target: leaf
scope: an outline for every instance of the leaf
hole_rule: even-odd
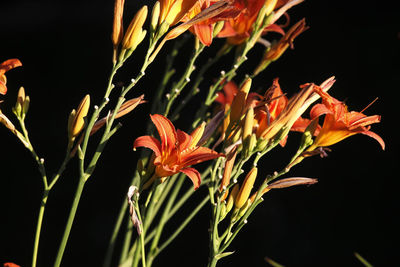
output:
[[[234,251],[232,252],[228,252],[220,253],[215,256],[216,259],[218,260],[225,257],[230,255],[234,253]]]
[[[265,261],[267,261],[271,266],[276,267],[283,267],[285,266],[278,263],[267,257],[265,257]]]
[[[354,253],[355,257],[366,267],[373,267],[373,265],[371,264],[360,255],[359,253],[355,252]]]

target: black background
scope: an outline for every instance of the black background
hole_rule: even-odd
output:
[[[382,115],[382,122],[372,128],[386,141],[386,151],[381,151],[379,144],[366,136],[355,136],[333,146],[333,150],[327,159],[312,158],[295,168],[290,175],[319,178],[319,183],[313,186],[274,191],[265,196],[265,201],[250,218],[247,225],[230,248],[237,253],[221,261],[220,266],[267,266],[263,258],[267,256],[287,266],[362,266],[352,255],[356,251],[377,266],[394,266],[399,264],[398,197],[397,151],[399,147],[398,134],[399,34],[398,11],[388,4],[384,6],[363,1],[318,1],[309,0],[289,11],[293,22],[305,17],[311,28],[295,41],[295,50],[291,50],[254,80],[254,88],[268,89],[274,77],[280,77],[282,89],[290,94],[295,92],[300,84],[307,82],[319,83],[332,75],[336,75],[337,81],[330,93],[340,100],[345,100],[351,110],[361,110],[376,97],[380,99],[364,113]],[[18,57],[24,66],[7,73],[9,93],[2,98],[1,109],[9,118],[13,116],[11,112],[19,86],[24,86],[31,99],[31,106],[26,123],[30,131],[30,137],[39,155],[44,158],[49,172],[55,171],[63,156],[66,143],[66,127],[68,114],[88,92],[94,104],[100,102],[111,66],[111,45],[110,38],[113,8],[113,0],[101,1],[2,1],[0,5],[0,61]],[[134,138],[144,134],[150,105],[145,103],[120,121],[125,125],[109,143],[94,175],[86,185],[63,262],[63,266],[100,266],[114,221],[134,170],[138,153],[131,150]],[[42,188],[40,176],[29,153],[5,128],[1,126],[0,223],[0,262],[13,261],[23,266],[29,266],[35,226]],[[58,246],[77,182],[76,161],[72,161],[69,168],[50,195],[39,252],[39,266],[51,266]],[[206,207],[171,246],[160,255],[154,266],[206,266],[210,209]],[[289,140],[287,149],[277,149],[260,163],[260,171],[265,175],[283,167],[294,150],[299,136],[294,134]],[[133,97],[143,93],[150,100],[160,79],[158,73],[162,70],[166,48],[154,64],[149,67],[147,75],[129,96]],[[126,83],[135,76],[141,63],[144,45],[140,45],[137,55],[131,59],[116,80]],[[140,5],[153,2],[127,0],[125,7],[125,19],[126,25]],[[249,55],[249,60],[240,71],[239,78],[257,62],[262,50],[258,48]],[[187,130],[193,112],[197,107],[195,101],[185,117],[176,123],[178,129]],[[177,72],[186,64],[187,52],[184,48]],[[215,77],[223,67],[217,65],[208,75]],[[184,208],[183,217],[194,207],[189,204]],[[216,49],[211,47],[204,53],[212,56]],[[205,194],[205,189],[200,189],[195,198]],[[225,57],[226,64],[230,64],[231,57]],[[171,223],[178,225],[182,217]]]

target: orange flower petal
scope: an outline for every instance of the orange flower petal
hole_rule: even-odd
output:
[[[161,141],[161,151],[166,151],[170,152],[174,149],[175,149],[177,141],[177,134],[174,125],[165,117],[161,115],[157,114],[153,115],[150,115],[151,119],[155,125],[159,134]]]
[[[217,158],[221,156],[223,156],[223,154],[218,153],[213,150],[210,149],[205,147],[196,147],[198,148],[191,149],[187,149],[187,150],[182,152],[181,159],[181,165],[186,166],[197,164],[205,161]]]
[[[145,147],[150,149],[155,153],[156,157],[159,157],[161,154],[161,146],[159,141],[155,138],[151,136],[140,136],[142,137],[138,137],[134,142],[134,144],[133,146],[135,150],[138,147]]]
[[[3,74],[8,71],[12,69],[23,65],[22,64],[19,59],[8,59],[0,64],[0,75]]]
[[[190,178],[193,183],[194,187],[194,190],[198,189],[201,183],[201,178],[200,174],[196,169],[192,168],[184,168],[186,169],[182,169],[179,171],[185,174]]]
[[[195,34],[199,39],[205,46],[210,46],[212,42],[213,36],[213,25],[211,24],[207,25],[201,24],[197,24],[193,26]]]

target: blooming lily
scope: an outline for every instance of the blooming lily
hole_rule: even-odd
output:
[[[195,17],[195,16],[208,8],[209,12],[207,14],[203,14],[210,18],[208,18],[197,23],[193,25],[189,30],[194,33],[204,45],[208,46],[211,45],[213,37],[214,25],[217,21],[223,21],[237,17],[241,12],[242,10],[235,6],[236,1],[232,1],[231,5],[228,1],[226,5],[225,1],[217,0],[204,0],[202,1],[198,1],[192,10],[186,14],[186,16],[181,20],[184,22],[189,21]],[[225,4],[226,7],[222,7]],[[211,9],[210,7],[214,5]]]
[[[10,59],[5,61],[0,64],[0,94],[5,95],[7,91],[6,83],[7,81],[5,74],[8,71],[12,69],[23,65],[22,64],[18,59]]]
[[[153,164],[155,165],[155,176],[160,178],[170,176],[179,172],[186,174],[192,180],[195,190],[201,185],[201,177],[199,172],[195,169],[187,166],[196,164],[222,156],[224,155],[219,153],[208,148],[200,146],[199,141],[203,134],[205,125],[204,123],[194,130],[190,135],[180,130],[176,130],[172,122],[162,115],[156,114],[150,116],[152,121],[155,125],[160,136],[161,142],[152,136],[142,136],[137,138],[134,142],[134,150],[138,147],[146,147],[152,150],[155,155]]]
[[[237,6],[244,11],[238,16],[234,18],[230,19],[224,24],[224,28],[222,30],[218,35],[218,37],[228,37],[227,41],[230,43],[235,45],[243,43],[250,35],[253,30],[253,26],[262,7],[266,5],[266,15],[268,16],[271,12],[275,10],[273,17],[270,21],[270,23],[264,30],[264,32],[275,31],[282,34],[283,30],[278,26],[274,24],[287,10],[296,5],[302,2],[304,0],[286,0],[282,1],[270,0],[235,0]]]
[[[360,112],[351,111],[349,112],[346,105],[342,102],[334,98],[316,86],[316,92],[322,97],[322,104],[318,104],[313,107],[310,113],[312,119],[325,115],[324,121],[322,127],[313,144],[307,151],[312,151],[318,147],[325,147],[337,143],[346,138],[356,134],[364,134],[373,138],[378,141],[382,148],[385,149],[385,144],[382,138],[378,135],[370,131],[371,124],[380,122],[381,117],[379,115],[367,116]]]

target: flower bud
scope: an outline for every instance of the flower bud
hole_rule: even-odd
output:
[[[248,199],[253,186],[256,178],[257,176],[257,168],[255,167],[250,170],[245,179],[235,200],[235,206],[238,210],[239,209],[246,203]]]
[[[251,199],[248,199],[239,211],[239,218],[243,216],[251,205],[252,203]]]
[[[13,107],[13,111],[17,118],[22,118],[23,112],[22,112],[25,99],[25,91],[23,87],[20,87],[19,91],[18,92],[17,100],[15,106]]]
[[[216,37],[223,28],[223,27],[225,23],[224,21],[219,21],[215,23],[213,31],[213,37]]]
[[[226,205],[227,209],[226,209],[228,214],[229,212],[232,208],[233,207],[234,201],[236,198],[239,191],[239,185],[237,184],[236,183],[232,190],[230,194],[229,195],[228,200]]]
[[[231,108],[230,117],[230,121],[233,122],[237,121],[241,118],[246,102],[247,96],[251,86],[252,79],[248,78],[244,83],[235,97],[232,103]]]
[[[229,153],[227,156],[225,164],[223,176],[219,189],[220,192],[222,192],[224,187],[226,187],[229,185],[231,176],[232,169],[234,165],[235,160],[237,153],[237,146],[235,146]]]
[[[113,23],[112,38],[112,42],[114,47],[117,47],[122,40],[123,36],[123,16],[124,0],[115,0],[114,7],[114,18]]]
[[[191,134],[192,139],[191,142],[191,146],[192,148],[199,145],[198,143],[203,135],[205,129],[206,123],[204,122],[196,128]]]
[[[247,141],[251,136],[253,131],[254,117],[254,109],[251,107],[250,107],[247,112],[246,114],[244,126],[243,125],[242,138],[243,142],[249,142]]]
[[[266,16],[270,15],[275,8],[276,4],[277,4],[278,0],[266,0],[265,4],[264,5],[266,9],[265,10],[265,14]]]
[[[145,21],[147,17],[147,14],[148,10],[146,5],[145,5],[138,11],[132,20],[126,32],[122,41],[122,47],[127,50],[132,48],[135,44],[138,45],[138,39],[143,38],[143,32],[142,28]]]
[[[150,28],[152,32],[155,32],[156,28],[157,29],[160,13],[160,3],[158,0],[154,5],[152,10],[151,19]]]
[[[82,101],[80,103],[78,107],[75,115],[72,121],[69,126],[69,135],[70,139],[71,139],[77,136],[83,129],[85,125],[85,121],[84,119],[87,115],[89,110],[90,104],[90,96],[86,95]],[[72,114],[73,112],[70,113]],[[71,114],[70,116],[71,119]]]

